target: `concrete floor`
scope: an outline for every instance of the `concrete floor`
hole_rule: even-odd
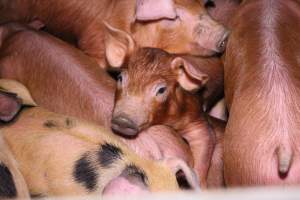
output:
[[[117,197],[106,197],[103,199],[114,200],[174,200],[300,200],[300,187],[265,187],[261,188],[241,189],[230,189],[222,190],[208,191],[197,193],[182,193],[162,194],[158,194],[139,196],[129,196],[125,197],[124,195]],[[83,197],[77,197],[55,198],[43,198],[40,200],[97,200],[101,199],[97,196],[87,196]]]

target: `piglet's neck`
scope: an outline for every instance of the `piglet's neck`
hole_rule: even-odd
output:
[[[198,139],[199,136],[204,137],[210,137],[211,134],[212,136],[212,130],[209,124],[205,118],[203,117],[197,121],[190,122],[186,124],[185,125],[185,126],[178,129],[178,131],[183,137],[192,139],[195,137],[197,137]]]
[[[187,129],[190,129],[186,127],[192,126],[190,125],[192,124],[197,124],[201,126],[205,120],[203,115],[202,104],[202,100],[200,95],[187,92],[180,88],[178,88],[176,92],[176,96],[172,101],[170,104],[169,113],[169,115],[167,119],[167,124],[171,125],[176,130],[181,132]]]

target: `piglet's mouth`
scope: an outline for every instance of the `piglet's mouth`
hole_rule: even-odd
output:
[[[111,127],[113,132],[123,137],[130,138],[134,138],[138,135],[139,131],[140,131],[138,126],[136,124],[126,117],[122,116],[117,116],[112,119],[112,123]]]
[[[198,56],[209,57],[214,56],[219,54],[218,52],[212,49],[204,47],[203,46],[198,44],[199,43],[192,43],[192,46],[194,50],[191,54],[194,56]]]

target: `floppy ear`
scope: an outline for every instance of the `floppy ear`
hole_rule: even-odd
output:
[[[109,182],[105,187],[103,193],[103,195],[126,194],[130,193],[131,194],[140,194],[149,193],[149,190],[145,182],[144,178],[144,174],[137,168],[133,166],[129,166],[124,169],[120,175]]]
[[[209,79],[208,75],[204,73],[195,65],[180,57],[176,57],[172,62],[171,65],[172,70],[174,70],[177,75],[177,80],[181,87],[188,91],[192,91],[196,90],[200,88],[207,83],[208,79]]]
[[[0,119],[1,121],[8,122],[12,120],[21,108],[21,100],[17,98],[17,96],[16,94],[3,91],[0,90]]]
[[[129,34],[124,31],[115,28],[111,26],[107,23],[103,22],[106,28],[105,49],[106,57],[109,64],[113,67],[121,67],[125,60],[126,56],[130,54],[134,49],[135,47],[135,43],[133,39]]]
[[[175,6],[173,0],[136,0],[136,20],[141,21],[149,21],[161,19],[165,18],[168,19],[175,19],[177,15],[175,8]]]
[[[177,181],[180,188],[198,190],[200,190],[199,180],[196,174],[193,169],[190,168],[186,163],[186,162],[180,159],[176,158],[167,158],[161,161],[161,162],[165,165],[170,168],[172,172],[176,175]]]
[[[13,93],[20,101],[21,105],[33,106],[37,106],[37,105],[31,96],[31,95],[27,88],[22,84],[14,80],[6,79],[0,79],[0,88],[2,88],[4,92],[9,93]]]

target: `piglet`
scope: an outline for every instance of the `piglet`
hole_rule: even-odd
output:
[[[140,157],[127,148],[125,144],[118,139],[115,135],[101,127],[91,123],[74,118],[50,112],[38,106],[23,109],[16,121],[6,126],[1,129],[4,137],[11,148],[12,153],[20,164],[20,169],[28,185],[31,194],[35,196],[47,196],[82,195],[92,194],[99,195],[108,195],[117,191],[119,195],[123,193],[130,194],[169,191],[175,191],[180,189],[180,184],[177,180],[176,174],[183,173],[185,180],[192,189],[198,190],[199,186],[196,174],[189,168],[185,162],[179,159],[170,158],[161,160],[156,162]],[[12,88],[24,88],[21,84],[10,80],[0,80],[0,86],[7,91],[14,92]],[[24,90],[19,90],[18,97],[22,99]]]
[[[116,48],[106,48],[106,53],[115,59],[113,62],[122,62],[121,72],[118,78],[112,122],[112,130],[118,134],[127,137],[136,137],[138,133],[153,125],[162,124],[173,128],[187,141],[191,149],[193,156],[196,170],[200,178],[201,186],[207,186],[207,176],[216,140],[215,135],[211,127],[208,123],[202,109],[203,103],[201,93],[197,91],[206,85],[209,79],[208,75],[200,69],[191,61],[183,56],[169,53],[160,49],[152,48],[140,48],[136,46],[132,37],[128,34],[106,24],[108,30],[108,34],[106,43]],[[127,49],[131,51],[125,52],[126,58],[116,56],[112,56]]]
[[[45,107],[54,112],[73,116],[94,122],[110,128],[110,122],[114,99],[115,81],[91,59],[79,50],[48,34],[34,30],[32,27],[39,28],[35,20],[29,26],[13,23],[3,24],[0,28],[0,77],[14,79],[24,84],[31,92],[34,99],[38,105]]]

